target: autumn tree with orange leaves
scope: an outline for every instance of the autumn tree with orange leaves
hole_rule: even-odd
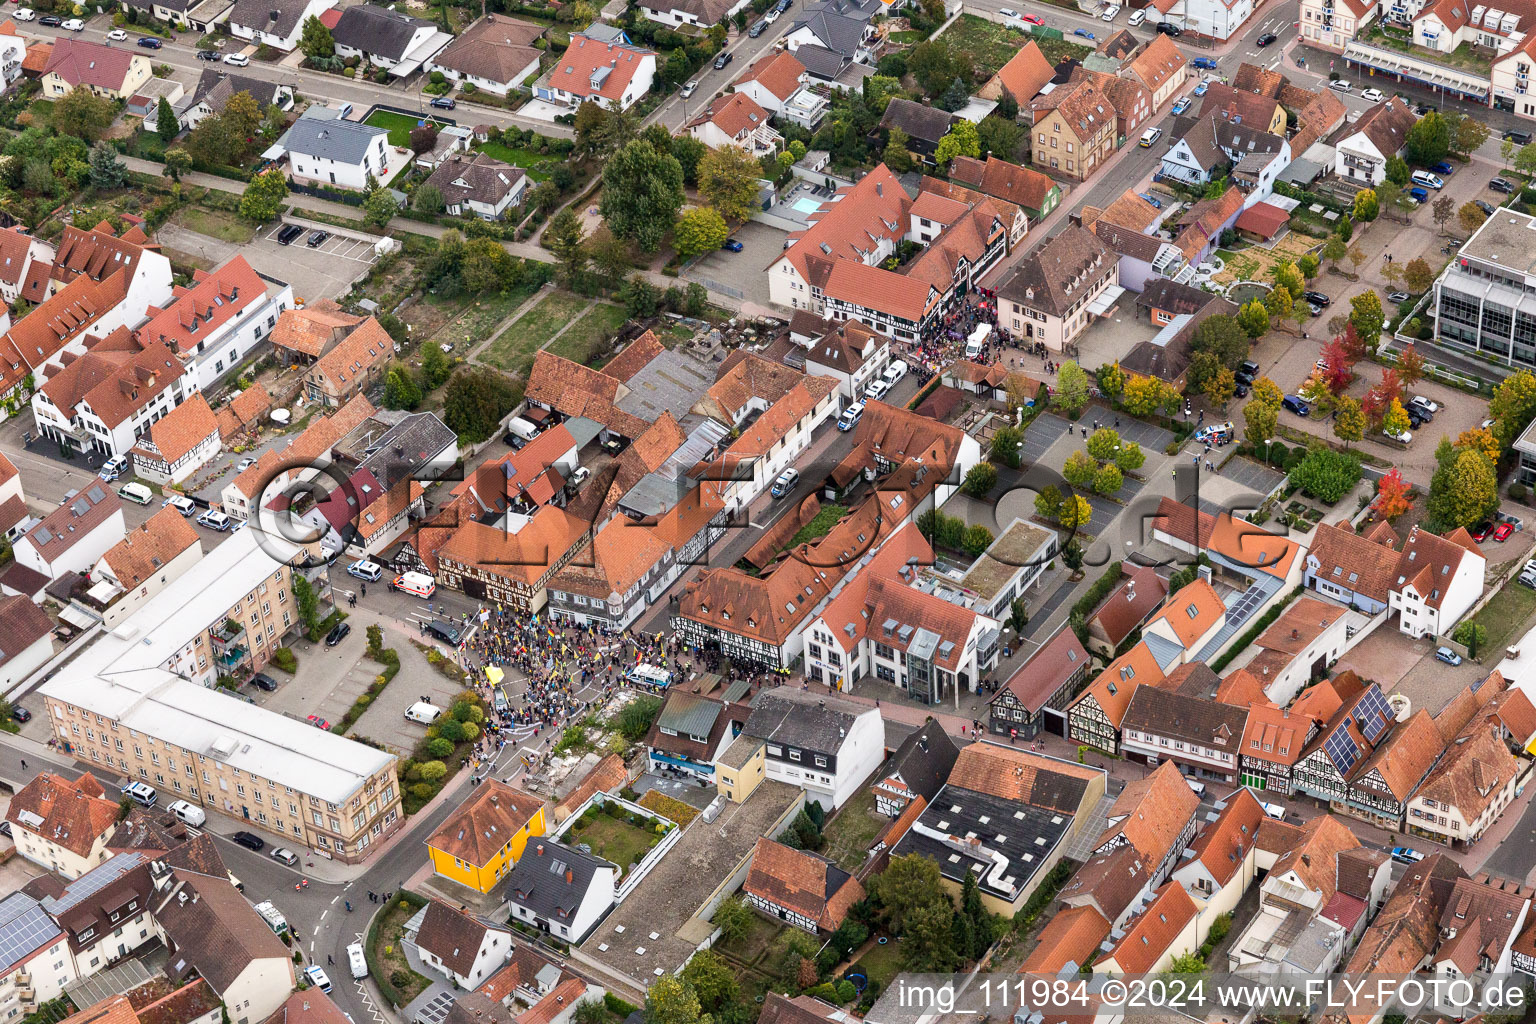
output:
[[[1378,483],[1378,490],[1376,506],[1376,513],[1381,519],[1390,520],[1409,511],[1413,505],[1409,486],[1403,479],[1399,470],[1393,468]]]

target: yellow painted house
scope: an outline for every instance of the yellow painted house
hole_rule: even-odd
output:
[[[486,780],[471,799],[459,807],[427,842],[430,858],[436,874],[483,893],[489,893],[520,859],[529,839],[545,835],[547,830],[546,810],[541,800],[525,792],[493,780]]]

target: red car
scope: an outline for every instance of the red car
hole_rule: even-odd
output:
[[[311,724],[321,729],[326,730],[330,730],[330,722],[317,715],[312,714],[307,717],[307,721]]]
[[[1507,540],[1515,531],[1514,525],[1508,523],[1500,523],[1493,533],[1493,538],[1497,541],[1503,542]]]
[[[1475,541],[1480,543],[1486,540],[1494,532],[1494,524],[1490,521],[1484,521],[1471,529],[1470,534]]]
[[[1029,13],[1020,14],[1020,20],[1033,25],[1044,25],[1043,18],[1037,14]]]

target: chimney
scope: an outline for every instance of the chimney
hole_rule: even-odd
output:
[[[1291,637],[1294,641],[1294,639],[1299,639],[1299,630],[1294,627],[1291,631]]]
[[[542,857],[544,854],[544,848],[543,844],[537,844],[536,855]]]
[[[568,885],[574,882],[573,871],[570,867],[567,867],[565,874],[565,879]]]

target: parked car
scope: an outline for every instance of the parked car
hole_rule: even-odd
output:
[[[1120,5],[1110,5],[1101,16],[1101,20],[1108,22],[1112,22],[1118,15],[1121,9]]]
[[[122,41],[127,39],[127,32],[121,29],[115,29],[107,34],[107,39],[113,41]]]
[[[1310,407],[1307,402],[1298,396],[1294,395],[1284,395],[1282,403],[1283,408],[1299,416],[1307,416],[1310,412]]]
[[[1480,543],[1486,540],[1492,534],[1494,527],[1492,520],[1486,520],[1469,529],[1469,533],[1474,540]]]
[[[33,9],[24,7],[18,9],[13,16],[16,20],[25,21],[31,21],[36,20],[37,16]]]
[[[722,51],[716,58],[713,63],[714,69],[719,70],[724,69],[733,59],[733,55],[728,51]]]
[[[1389,302],[1400,304],[1410,301],[1412,297],[1410,293],[1403,291],[1392,291],[1387,297]]]
[[[1152,146],[1163,135],[1163,130],[1159,127],[1153,127],[1146,130],[1141,136],[1139,142],[1139,146],[1145,148]]]
[[[1426,189],[1415,186],[1408,189],[1408,195],[1415,201],[1420,204],[1427,202],[1428,198],[1428,193]]]
[[[1096,38],[1095,34],[1091,31],[1082,28],[1074,29],[1074,36],[1086,38],[1094,41]]]
[[[886,394],[890,391],[891,387],[884,379],[876,379],[868,384],[865,389],[865,396],[871,400],[882,400]]]
[[[1269,46],[1276,41],[1277,37],[1274,33],[1263,33],[1255,41],[1257,46],[1261,48]]]
[[[440,109],[451,110],[456,109],[456,102],[452,97],[440,96],[432,99],[429,104],[432,108]]]
[[[1421,170],[1412,172],[1411,180],[1416,185],[1440,191],[1444,186],[1444,180],[1434,174]]]
[[[1019,12],[1010,8],[1004,7],[999,9],[999,15],[1005,19],[1017,20],[1020,16]]]
[[[1176,116],[1188,109],[1192,102],[1191,97],[1180,97],[1176,102],[1171,109],[1171,114]]]
[[[782,13],[776,10],[770,9],[764,16],[762,20],[769,24],[776,22]]]
[[[1440,161],[1429,166],[1428,170],[1444,178],[1450,177],[1454,172],[1454,167],[1446,161]]]
[[[305,229],[301,225],[289,224],[283,227],[278,233],[276,237],[277,242],[281,245],[289,245],[296,239],[303,234]]]
[[[1325,294],[1314,290],[1308,290],[1304,292],[1303,297],[1306,301],[1325,308],[1331,304],[1331,298]]]
[[[1202,80],[1195,88],[1192,93],[1193,96],[1198,97],[1202,97],[1208,92],[1209,84],[1207,81]]]
[[[273,859],[292,867],[296,867],[300,864],[300,859],[298,855],[292,851],[286,848],[277,848],[272,851],[270,855]]]
[[[312,248],[317,248],[331,237],[331,232],[322,229],[312,232],[306,242],[307,247]]]
[[[232,842],[253,851],[260,851],[266,846],[265,841],[252,833],[247,831],[237,831],[229,837]]]
[[[1169,22],[1159,22],[1156,27],[1157,32],[1173,37],[1178,37],[1182,35],[1182,29],[1175,25]]]
[[[1379,90],[1373,88],[1364,90],[1361,94],[1362,99],[1368,102],[1375,103],[1382,102],[1385,98],[1384,94]]]
[[[103,480],[109,482],[114,481],[128,469],[129,462],[126,456],[119,454],[111,457],[103,466],[99,474]]]
[[[1424,859],[1424,854],[1407,847],[1394,847],[1391,852],[1392,859],[1400,863],[1407,864],[1416,863]]]
[[[208,509],[196,518],[196,522],[205,527],[220,532],[227,530],[231,527],[231,520],[226,514],[215,509]]]
[[[1344,79],[1337,79],[1329,82],[1329,88],[1342,92],[1350,92],[1353,88],[1352,83]]]
[[[1191,62],[1191,66],[1196,69],[1203,70],[1216,70],[1218,66],[1217,61],[1213,58],[1201,56],[1194,58]]]
[[[62,24],[62,19],[53,15],[45,15],[40,20],[40,25],[50,27],[60,27]]]
[[[680,91],[680,95],[684,98],[692,97],[697,88],[698,83],[694,80],[686,83]]]
[[[85,27],[84,20],[77,18],[72,18],[64,21],[61,26],[64,30],[74,32],[83,32]]]
[[[738,253],[743,251],[744,247],[740,241],[729,237],[724,244],[723,242],[722,248],[733,253]]]
[[[1146,18],[1146,8],[1133,10],[1127,21],[1128,26],[1133,27],[1138,26],[1144,22]]]
[[[164,44],[162,40],[157,37],[150,36],[146,37],[140,37],[137,41],[137,46],[142,48],[153,49],[162,49]]]
[[[798,471],[792,467],[783,471],[775,480],[771,488],[772,497],[781,498],[792,492],[799,479]]]
[[[184,517],[191,517],[197,512],[197,505],[193,500],[183,495],[175,495],[165,500],[164,505],[175,509]]]
[[[251,684],[257,688],[266,692],[274,692],[278,687],[275,680],[263,673],[256,673],[250,680]]]
[[[1408,407],[1405,411],[1409,419],[1410,425],[1413,429],[1418,429],[1430,422],[1430,418],[1421,411],[1412,407]]]
[[[250,61],[249,57],[242,53],[234,53],[223,56],[223,63],[237,67],[245,67],[249,65]]]
[[[12,719],[18,722],[23,723],[29,722],[32,718],[32,713],[27,709],[18,705],[12,705],[11,712]]]
[[[862,416],[865,409],[865,404],[862,400],[850,405],[842,411],[837,422],[838,431],[846,432],[852,430],[858,423]]]
[[[1439,412],[1441,407],[1438,403],[1421,395],[1415,395],[1410,398],[1409,404],[1416,406],[1430,414],[1433,415]]]
[[[221,60],[222,56],[220,53],[214,50],[197,50],[196,55],[199,60],[216,62]]]
[[[1515,187],[1512,183],[1501,177],[1495,177],[1488,182],[1488,186],[1491,190],[1505,194],[1513,194]]]
[[[306,716],[306,721],[310,724],[322,730],[328,731],[330,727],[329,721],[320,716],[315,714]]]
[[[1384,429],[1382,434],[1389,439],[1404,445],[1411,444],[1413,437],[1411,431],[1405,430],[1395,433],[1391,431]]]
[[[325,639],[325,645],[328,647],[335,647],[350,634],[351,628],[349,624],[345,622],[338,622],[327,635]]]
[[[1521,146],[1527,145],[1531,143],[1533,138],[1532,133],[1518,130],[1507,130],[1502,135],[1502,139],[1513,142]]]
[[[1025,13],[1020,15],[1020,20],[1032,25],[1043,26],[1044,22],[1043,18],[1037,14],[1031,13]]]
[[[1151,194],[1143,192],[1137,195],[1153,206],[1154,209],[1162,209],[1162,202]]]
[[[1260,372],[1260,368],[1258,364],[1252,361],[1244,361],[1239,367],[1235,374],[1237,381],[1245,383],[1252,383],[1256,379]]]
[[[1455,666],[1459,666],[1463,661],[1462,657],[1449,647],[1445,646],[1441,646],[1436,649],[1435,655],[1436,659],[1449,665]]]
[[[1506,522],[1498,524],[1493,533],[1493,540],[1500,542],[1507,541],[1515,532],[1515,527],[1511,524]]]
[[[134,482],[123,484],[117,491],[118,496],[124,500],[147,506],[153,500],[153,492],[149,488],[142,484]]]

